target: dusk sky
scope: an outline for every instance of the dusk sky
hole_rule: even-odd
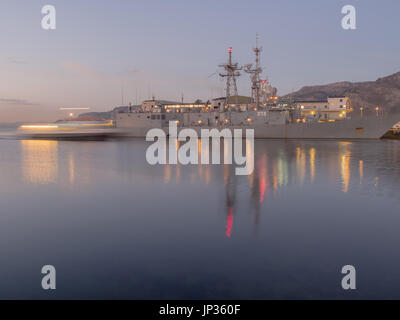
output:
[[[204,0],[200,1],[186,0],[134,1],[122,0],[104,1],[51,0],[41,1],[2,0],[0,4],[0,122],[54,120],[63,115],[58,108],[84,106],[100,111],[109,110],[122,103],[121,90],[123,86],[125,104],[143,100],[154,94],[157,99],[180,100],[182,92],[186,101],[191,102],[198,98],[205,100],[224,94],[224,83],[216,76],[210,77],[227,58],[227,47],[232,46],[235,60],[241,64],[252,63],[254,58],[252,50],[257,32],[263,49],[262,64],[273,85],[277,87],[281,95],[305,86],[341,81],[368,81],[400,71],[400,50],[399,31],[400,0],[372,1],[271,0],[249,1]],[[57,11],[57,30],[46,31],[41,28],[41,7],[48,4],[54,5]],[[357,8],[357,30],[344,30],[341,26],[341,8],[349,3]],[[239,78],[239,94],[250,95],[249,76],[245,74]]]

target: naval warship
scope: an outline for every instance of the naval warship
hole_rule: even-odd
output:
[[[351,101],[348,97],[327,97],[325,101],[294,101],[290,97],[285,99],[277,97],[277,89],[272,87],[267,77],[261,80],[260,54],[262,49],[257,44],[254,49],[255,57],[255,63],[242,66],[232,61],[232,48],[228,48],[228,62],[220,65],[223,70],[218,76],[226,79],[226,96],[202,103],[200,100],[193,104],[155,100],[155,99],[144,101],[140,107],[130,107],[125,111],[116,112],[113,121],[101,123],[95,122],[75,124],[70,121],[43,125],[23,125],[18,132],[17,136],[33,138],[56,138],[65,139],[74,138],[78,139],[130,137],[145,138],[151,129],[162,129],[166,135],[174,136],[184,129],[193,129],[200,137],[202,130],[208,130],[213,132],[232,131],[232,137],[234,129],[253,129],[255,139],[380,139],[395,125],[400,122],[400,113],[391,113],[383,107],[376,107],[371,110],[359,107],[354,111]],[[252,97],[238,96],[236,78],[241,75],[241,71],[250,75]]]
[[[400,114],[393,114],[380,112],[378,116],[372,114],[367,116],[349,115],[342,120],[328,121],[293,121],[293,111],[284,109],[270,109],[263,111],[251,111],[239,112],[230,110],[223,112],[214,111],[206,112],[175,112],[171,113],[143,112],[121,113],[117,115],[116,123],[120,136],[144,138],[150,129],[157,128],[163,129],[168,136],[171,120],[178,125],[178,131],[188,128],[194,129],[200,137],[201,129],[216,129],[220,130],[227,129],[254,129],[254,138],[259,139],[381,139],[400,119]]]
[[[354,110],[348,97],[327,97],[326,101],[293,101],[289,99],[280,99],[277,95],[277,90],[270,85],[268,78],[261,79],[260,55],[261,49],[258,45],[254,48],[255,58],[255,63],[242,66],[232,62],[232,48],[228,49],[228,62],[220,65],[224,71],[220,76],[226,79],[226,97],[215,99],[206,103],[188,104],[155,100],[155,99],[144,101],[140,107],[134,109],[130,106],[127,112],[120,112],[115,115],[115,125],[120,135],[124,136],[141,138],[146,136],[149,130],[156,128],[163,129],[168,136],[171,121],[178,127],[178,131],[189,128],[194,130],[200,135],[202,129],[214,130],[254,129],[254,137],[260,139],[380,139],[396,124],[400,121],[400,114],[392,113],[381,107],[377,107],[372,110],[361,108]],[[250,75],[251,82],[252,98],[246,99],[238,95],[237,90],[236,79],[242,71]]]

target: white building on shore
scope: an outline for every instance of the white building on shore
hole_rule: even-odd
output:
[[[331,121],[343,119],[347,117],[347,113],[351,110],[349,101],[349,97],[328,97],[327,100],[311,101],[296,101],[296,107],[301,111],[301,115],[307,118],[312,117],[317,118],[321,121]]]

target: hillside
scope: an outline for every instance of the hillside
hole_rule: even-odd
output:
[[[374,110],[378,106],[391,111],[396,110],[400,112],[400,72],[386,77],[380,78],[375,81],[361,82],[340,82],[323,85],[311,86],[306,86],[298,91],[285,96],[281,99],[306,100],[324,100],[329,96],[348,96],[351,100],[351,106],[356,110],[362,106],[365,110]],[[80,116],[97,117],[111,120],[116,112],[127,111],[128,107],[118,107],[109,112],[93,112],[81,114]],[[133,108],[138,108],[141,106],[133,106]]]
[[[351,83],[353,82],[339,82],[325,85],[311,86],[304,87],[298,91],[284,97],[296,100],[316,100],[325,99],[329,96],[346,96],[350,97],[352,107],[356,110],[361,106],[367,109],[373,109],[377,106],[381,107],[387,110],[395,110],[400,111],[400,72],[386,77],[380,78],[375,81]]]

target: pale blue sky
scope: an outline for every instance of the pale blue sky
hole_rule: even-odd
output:
[[[273,84],[282,95],[303,86],[347,80],[354,81],[371,80],[400,71],[400,43],[398,39],[400,28],[400,0],[371,1],[367,0],[328,1],[314,0],[264,0],[260,1],[192,0],[131,1],[79,0],[2,0],[0,4],[0,36],[1,40],[0,61],[0,122],[20,120],[47,120],[58,116],[56,110],[61,106],[89,106],[95,110],[108,110],[121,103],[121,87],[124,87],[125,102],[145,99],[152,93],[158,98],[178,100],[183,92],[186,100],[205,99],[222,95],[224,84],[217,76],[208,78],[226,58],[226,49],[233,46],[235,60],[242,64],[253,62],[252,49],[257,31],[263,48],[262,63]],[[45,32],[41,27],[41,7],[47,4],[55,5],[57,12],[57,30]],[[357,8],[357,30],[347,32],[341,28],[341,8],[348,3]],[[239,78],[239,94],[250,93],[248,74]]]

